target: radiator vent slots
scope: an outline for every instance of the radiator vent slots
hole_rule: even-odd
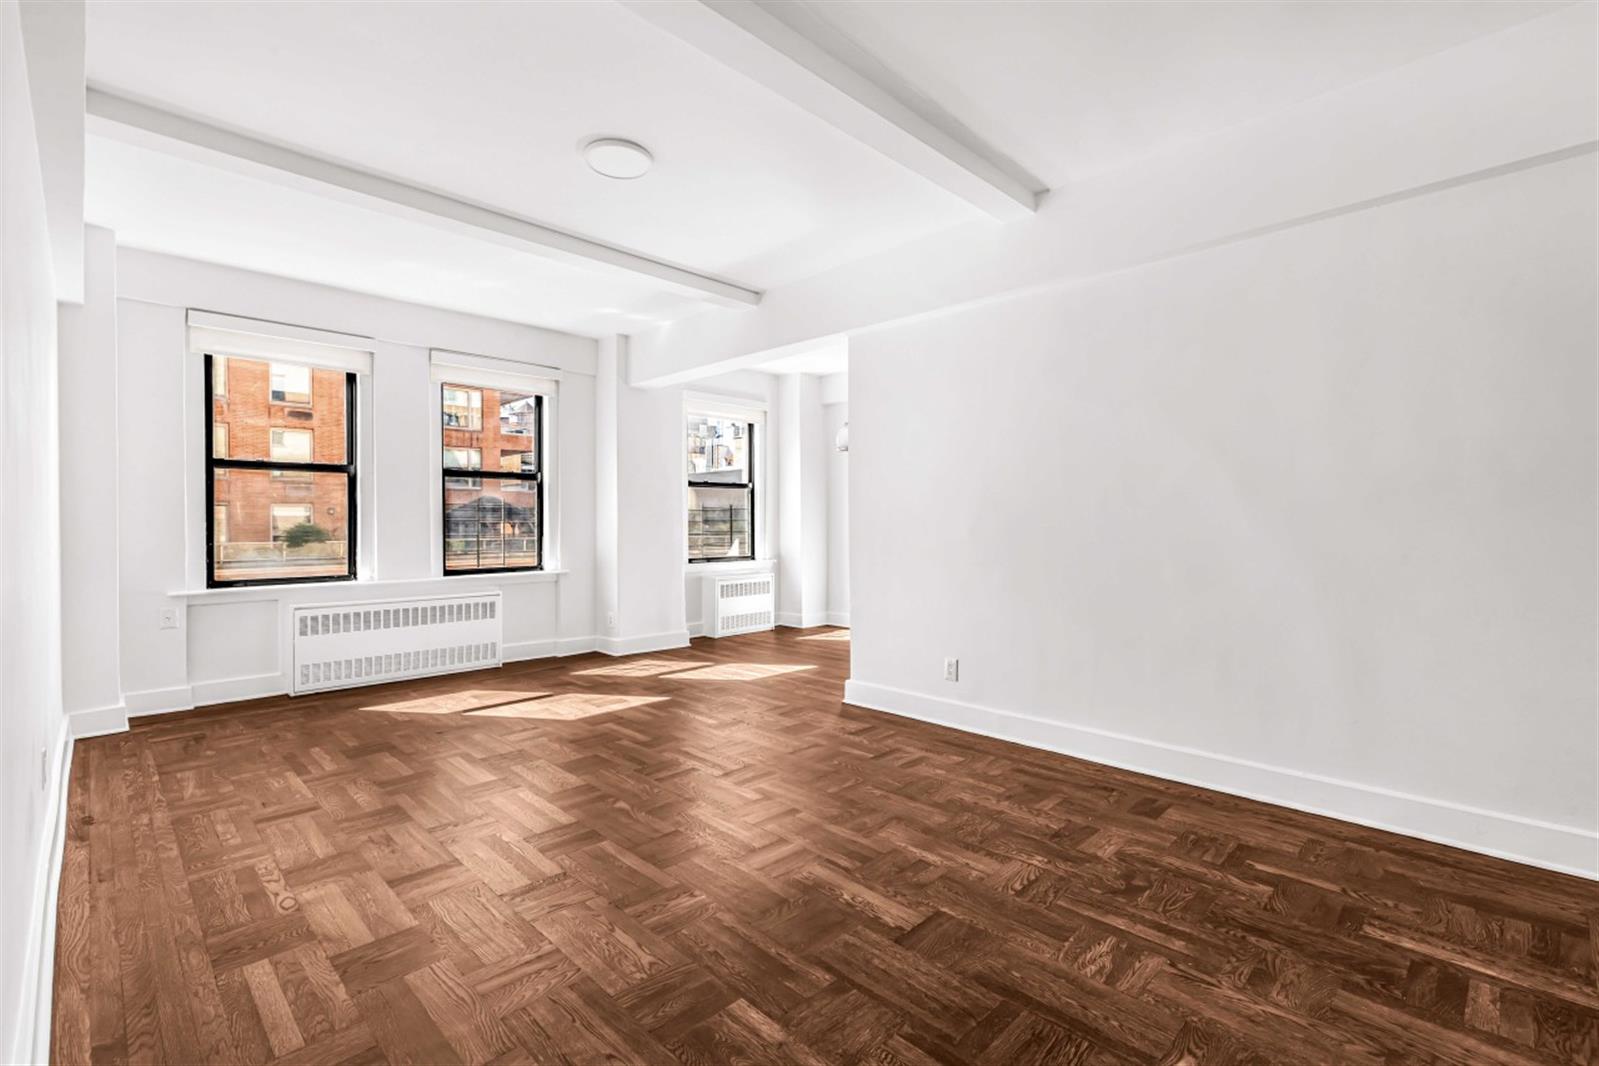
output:
[[[708,636],[718,637],[772,629],[775,623],[775,575],[765,574],[718,578],[708,581],[704,607],[705,631]]]
[[[490,593],[413,600],[298,607],[293,610],[293,694],[391,681],[412,677],[497,666],[502,662],[501,595]]]

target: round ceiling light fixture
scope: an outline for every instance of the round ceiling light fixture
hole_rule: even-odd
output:
[[[650,152],[642,146],[632,141],[616,138],[600,138],[588,142],[583,149],[583,155],[591,169],[604,176],[617,179],[635,179],[647,173],[653,162]]]

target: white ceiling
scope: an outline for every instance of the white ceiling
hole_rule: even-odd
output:
[[[803,0],[812,15],[830,24],[937,106],[1052,187],[1284,110],[1304,100],[1565,6],[1540,0],[1294,0],[1290,2],[1054,2],[1039,0]]]
[[[95,86],[267,140],[513,214],[752,288],[771,288],[950,227],[995,225],[975,208],[611,0],[548,0],[540,3],[322,2],[92,0],[88,17],[88,77]],[[1306,98],[1560,6],[1536,2],[1115,4],[946,0],[826,0],[810,10],[865,49],[904,82],[1051,186],[1268,114]],[[695,312],[706,305],[649,279],[569,264],[201,161],[91,135],[88,156],[87,217],[115,229],[124,244],[581,333],[626,332]],[[655,154],[656,168],[637,181],[606,180],[588,170],[577,149],[599,134],[636,138]]]
[[[680,265],[763,288],[797,278],[975,216],[971,208],[769,92],[760,89],[617,4],[603,1],[530,3],[154,3],[117,1],[89,5],[87,76],[95,84],[328,158],[418,184]],[[639,140],[655,154],[655,168],[643,179],[616,182],[591,172],[578,153],[582,144],[602,134]]]
[[[848,372],[848,339],[844,337],[831,337],[823,340],[812,346],[754,365],[753,369],[775,374],[808,374],[824,376]]]

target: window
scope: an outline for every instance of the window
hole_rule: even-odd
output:
[[[291,364],[282,364],[272,363],[270,373],[270,397],[272,403],[305,406],[312,405],[311,383],[312,368]]]
[[[273,428],[270,432],[270,443],[269,448],[270,458],[275,461],[299,463],[309,463],[313,461],[313,433],[309,430]]]
[[[476,431],[482,429],[482,390],[445,386],[443,393],[443,424],[448,427]]]
[[[270,523],[271,538],[274,543],[284,542],[289,538],[290,532],[298,526],[312,524],[313,508],[311,504],[271,504]]]
[[[541,569],[544,498],[542,471],[542,396],[510,389],[465,386],[442,384],[443,568],[445,574]]]
[[[356,569],[355,374],[341,370],[209,354],[204,357],[209,410],[207,451],[207,585],[212,587],[353,579]]]
[[[688,501],[688,562],[693,563],[755,559],[754,538],[754,423],[734,419],[703,415],[688,416],[687,451]]]

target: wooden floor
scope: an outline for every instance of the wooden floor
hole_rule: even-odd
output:
[[[690,650],[619,659],[591,656],[297,700],[278,699],[144,721],[127,734],[79,743],[74,760],[59,925],[54,1051],[59,1062],[983,1063],[1592,1063],[1599,1059],[1599,885],[841,705],[848,633],[823,630],[697,642]]]

